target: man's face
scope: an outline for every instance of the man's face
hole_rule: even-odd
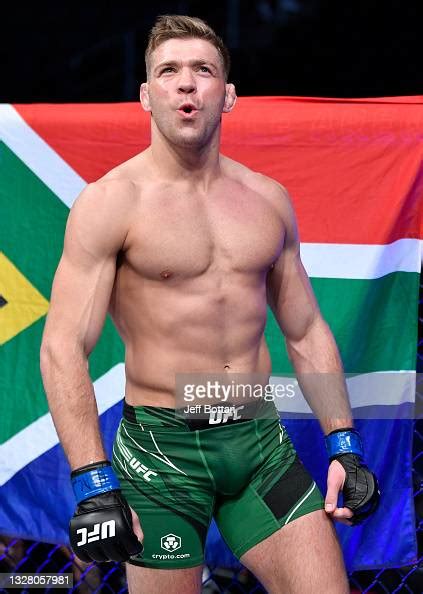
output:
[[[141,100],[144,108],[151,112],[154,123],[163,136],[173,144],[179,146],[200,148],[206,145],[219,125],[222,112],[225,107],[225,98],[227,87],[224,74],[222,60],[218,51],[210,42],[200,39],[191,38],[187,39],[170,39],[158,46],[151,55],[148,83],[144,83],[141,88]]]

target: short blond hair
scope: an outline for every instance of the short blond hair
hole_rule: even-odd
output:
[[[152,52],[160,45],[164,42],[170,39],[199,38],[210,42],[217,50],[222,60],[226,80],[227,80],[230,68],[230,57],[229,52],[222,40],[206,22],[196,17],[192,17],[181,15],[161,15],[157,19],[149,34],[147,47],[145,53],[145,57],[147,76],[149,72],[150,60]]]

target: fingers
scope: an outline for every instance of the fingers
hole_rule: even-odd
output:
[[[337,508],[338,497],[339,493],[343,486],[345,479],[346,473],[341,464],[335,460],[330,464],[328,472],[327,485],[327,491],[325,499],[325,511],[328,513],[333,513]]]
[[[327,482],[327,491],[325,499],[325,511],[331,518],[343,524],[351,526],[352,524],[350,520],[354,513],[347,507],[338,508],[338,499],[339,493],[343,487],[346,475],[345,471],[341,464],[335,459],[329,466]]]
[[[353,525],[350,520],[353,516],[353,512],[349,508],[345,507],[340,508],[336,507],[332,512],[327,512],[328,516],[333,520],[346,525],[351,526]]]
[[[130,507],[132,518],[132,524],[133,530],[139,541],[142,542],[144,539],[144,535],[142,530],[141,527],[139,519],[135,511],[131,508]]]

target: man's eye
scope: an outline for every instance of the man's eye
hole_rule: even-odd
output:
[[[205,72],[209,72],[209,73],[211,72],[209,68],[205,66],[201,66],[200,69],[200,71]]]
[[[166,67],[162,69],[161,73],[173,72],[175,69],[172,67]]]

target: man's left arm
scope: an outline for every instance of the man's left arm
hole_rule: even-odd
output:
[[[301,389],[307,402],[319,421],[326,438],[326,443],[331,462],[328,475],[328,488],[325,504],[326,510],[335,518],[348,524],[347,519],[352,517],[351,509],[355,510],[355,520],[360,518],[359,508],[371,508],[370,513],[375,510],[367,502],[375,503],[372,495],[377,492],[377,480],[362,463],[362,448],[360,438],[354,427],[341,358],[333,334],[322,316],[307,274],[301,261],[299,237],[294,213],[287,191],[281,188],[281,209],[285,230],[284,245],[281,253],[267,277],[267,290],[268,302],[285,337],[287,352],[294,369]],[[363,468],[362,475],[363,485],[358,485],[361,496],[349,498],[348,493],[356,493],[358,484],[351,485],[350,475],[358,469],[350,467],[352,462]],[[338,493],[342,487],[344,492],[344,501],[349,507],[337,508]]]
[[[268,275],[267,282],[268,302],[284,335],[289,358],[293,366],[305,398],[319,421],[325,435],[336,429],[353,426],[352,416],[341,359],[333,334],[322,316],[307,274],[300,259],[300,245],[295,217],[288,194],[281,190],[283,196],[282,213],[285,229],[284,245],[281,254]]]

